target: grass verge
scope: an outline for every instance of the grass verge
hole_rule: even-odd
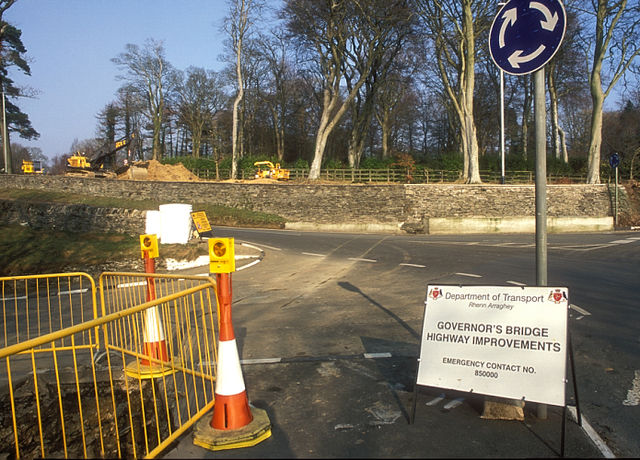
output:
[[[127,235],[101,234],[74,234],[51,231],[41,231],[18,225],[0,227],[0,276],[11,276],[58,272],[67,267],[89,266],[101,264],[120,258],[132,258],[139,255],[139,241]]]
[[[87,271],[90,267],[109,264],[119,260],[140,260],[139,240],[128,235],[99,233],[87,234],[57,232],[49,230],[36,230],[26,226],[12,225],[0,227],[0,276],[13,276],[59,272],[72,270]],[[0,189],[0,199],[71,204],[83,204],[89,206],[145,210],[156,210],[164,202],[149,200],[133,200],[87,196],[78,196],[74,194],[41,190]],[[194,211],[205,211],[212,226],[233,226],[263,228],[283,228],[285,221],[281,216],[249,210],[209,204],[191,203]],[[174,258],[178,260],[189,260],[208,252],[201,243],[196,242],[186,245],[160,245],[161,258]]]
[[[27,201],[73,204],[81,204],[98,207],[133,209],[142,210],[157,210],[160,205],[167,202],[150,200],[136,200],[104,197],[86,196],[79,196],[75,194],[42,190],[0,189],[0,199],[7,199]],[[211,224],[216,225],[267,228],[284,228],[285,219],[276,215],[247,209],[235,208],[225,206],[194,202],[190,203],[195,211],[205,211]]]

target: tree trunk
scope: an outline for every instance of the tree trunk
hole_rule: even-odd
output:
[[[315,180],[319,179],[320,175],[323,156],[326,146],[328,138],[330,131],[327,129],[323,129],[321,132],[319,131],[316,137],[316,140],[314,152],[314,158],[311,165],[309,175],[309,179]]]
[[[592,82],[592,97],[593,107],[591,119],[590,138],[590,143],[588,155],[588,163],[587,184],[600,184],[600,167],[601,155],[602,133],[603,116],[602,112],[604,99],[600,84]]]
[[[471,2],[465,2],[463,9],[463,36],[464,56],[465,64],[462,70],[463,83],[460,88],[462,100],[460,104],[463,118],[461,121],[462,136],[464,140],[463,145],[465,146],[464,155],[467,164],[463,175],[465,178],[466,183],[481,183],[479,171],[479,152],[475,122],[473,112],[474,89],[475,83],[475,46],[474,23],[473,13],[471,7]]]
[[[463,142],[465,154],[464,156],[466,165],[465,168],[466,175],[463,175],[467,184],[482,183],[480,176],[479,169],[479,149],[477,141],[476,129],[473,117],[468,112],[464,115],[463,130]]]
[[[233,104],[233,113],[232,118],[233,122],[232,129],[232,160],[231,179],[238,179],[238,164],[240,155],[239,140],[239,106],[242,101],[244,93],[243,81],[241,65],[241,58],[242,42],[240,41],[237,46],[236,65],[236,73],[238,89],[238,92]]]
[[[561,146],[562,158],[563,162],[568,164],[569,160],[568,159],[568,154],[566,142],[566,138],[565,131],[561,128],[559,126],[558,130],[560,139]]]
[[[330,126],[330,113],[332,105],[329,100],[330,98],[329,90],[325,88],[324,93],[323,113],[322,113],[316,138],[314,152],[314,156],[309,173],[309,179],[315,180],[319,178],[320,174],[323,157],[328,137],[330,133],[329,124]]]
[[[559,125],[558,104],[558,99],[554,76],[553,77],[554,68],[550,67],[548,74],[547,81],[550,100],[551,123],[552,129],[551,131],[553,152],[556,159],[563,159],[561,148],[560,129]]]

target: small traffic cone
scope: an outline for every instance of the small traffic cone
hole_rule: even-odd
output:
[[[154,306],[144,311],[145,322],[144,320],[144,343],[143,350],[145,355],[151,358],[167,362],[169,361],[167,346],[158,306]],[[150,302],[156,299],[155,281],[153,277],[147,278],[146,301]],[[149,257],[147,252],[144,259],[145,265],[145,272],[151,274],[155,274],[155,259]],[[140,363],[146,367],[153,364],[150,360],[142,358]]]
[[[176,361],[171,364],[159,307],[154,306],[144,310],[143,331],[143,357],[128,364],[125,368],[125,374],[131,377],[143,379],[151,379],[171,374],[176,372]],[[154,234],[153,242],[147,235],[141,235],[141,242],[145,268],[145,273],[155,274],[155,257],[151,256],[148,247],[152,245],[157,245]],[[147,277],[146,302],[156,300],[155,278]]]
[[[219,338],[216,387],[214,392],[215,396],[215,404],[211,421],[202,420],[197,424],[193,444],[212,450],[219,450],[253,446],[257,444],[271,436],[271,426],[266,411],[252,406],[248,403],[248,398],[244,382],[231,319],[231,279],[228,273],[217,274],[218,297],[220,316]]]
[[[139,359],[142,365],[151,365],[158,364],[156,360],[167,362],[169,361],[169,356],[166,341],[162,324],[160,320],[160,313],[158,307],[154,306],[144,311],[145,321],[144,339],[143,350],[144,354],[153,360],[143,358]]]

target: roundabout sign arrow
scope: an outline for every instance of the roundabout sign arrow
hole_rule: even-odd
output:
[[[566,28],[566,13],[561,0],[511,0],[502,7],[493,21],[489,37],[490,53],[495,64],[507,73],[515,75],[522,75],[534,72],[544,66],[556,53],[563,39]]]

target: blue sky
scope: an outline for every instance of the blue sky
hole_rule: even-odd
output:
[[[18,105],[28,114],[33,126],[41,134],[37,141],[27,141],[14,134],[11,141],[32,147],[39,147],[48,158],[67,153],[75,139],[81,140],[96,137],[96,114],[115,98],[116,89],[123,83],[115,78],[120,73],[111,59],[124,51],[127,42],[142,46],[147,38],[163,40],[168,61],[181,71],[192,65],[220,71],[224,65],[218,58],[224,50],[225,35],[221,30],[223,18],[228,14],[226,0],[19,0],[5,13],[4,18],[22,31],[22,39],[30,59],[31,77],[13,70],[12,75],[17,84],[30,86],[40,92],[37,99],[21,99]]]

